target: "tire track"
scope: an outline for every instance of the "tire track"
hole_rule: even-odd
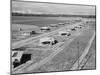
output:
[[[89,51],[89,47],[90,48],[93,41],[95,37],[95,33],[94,31],[93,35],[88,43],[88,44],[83,53],[75,63],[70,70],[77,70],[79,65],[82,61]]]

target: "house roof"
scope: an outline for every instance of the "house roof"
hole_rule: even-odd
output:
[[[49,41],[54,41],[54,38],[52,37],[43,37],[45,38],[41,38],[40,41],[40,42]]]

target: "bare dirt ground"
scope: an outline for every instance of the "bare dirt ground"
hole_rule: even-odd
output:
[[[92,70],[90,69],[96,69],[96,49],[95,51],[96,47],[96,38],[95,38],[91,46],[87,56],[86,56],[84,60],[86,60],[86,61],[82,67],[81,70],[90,70],[88,69]]]
[[[48,62],[35,69],[30,71],[31,72],[45,72],[60,71],[69,71],[72,66],[78,59],[82,54],[88,43],[88,42],[92,36],[94,31],[95,31],[95,22],[92,22],[88,23],[84,26],[87,28],[83,28],[85,29],[78,31],[81,32],[79,31],[83,32],[67,46],[66,44],[68,41],[69,40],[65,40],[66,43],[64,44],[65,48],[60,52],[56,55]],[[81,70],[90,69],[95,69],[96,67],[95,59],[96,61],[95,55],[96,57],[95,53],[96,49],[96,40],[93,41],[88,53],[85,57],[82,63],[83,63],[82,68],[81,66]],[[48,56],[53,53],[53,51],[47,50],[48,51],[34,50],[34,49],[33,47],[31,51],[31,48],[29,51],[32,55],[32,60],[33,58],[34,63],[36,63],[44,59]],[[74,35],[70,38],[70,39],[74,37]],[[29,46],[31,46],[31,47],[35,44],[33,44]],[[64,39],[62,38],[56,38],[59,39]],[[26,52],[28,53],[28,51]],[[78,35],[78,32],[77,33]]]
[[[65,48],[63,51],[58,54],[50,61],[44,65],[37,69],[32,72],[43,72],[58,71],[63,71],[70,70],[70,69],[75,62],[82,53],[87,45],[87,44],[89,40],[93,34],[92,30],[87,30],[85,31],[84,31],[82,35],[77,38],[72,42],[70,43],[69,47]],[[95,41],[93,41],[94,45],[94,47],[92,46],[91,45],[92,49],[93,50],[89,51],[89,55],[86,56],[89,56],[92,52],[94,55],[92,55],[90,59],[89,59],[87,63],[84,67],[83,69],[94,69],[95,68],[95,50],[94,52],[95,48]],[[79,54],[78,52],[79,49]]]

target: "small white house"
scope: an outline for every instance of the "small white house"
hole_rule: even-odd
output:
[[[59,36],[69,36],[70,34],[70,32],[65,30],[64,31],[60,31],[58,32]]]
[[[68,32],[71,32],[71,30],[69,29],[65,30]]]
[[[22,32],[21,35],[25,36],[29,36],[30,34],[30,32]]]
[[[63,34],[67,35],[66,34],[66,31],[64,30],[65,31],[60,31],[58,32],[60,36]]]
[[[65,23],[58,23],[58,25],[65,25]]]
[[[40,30],[43,31],[47,31],[51,29],[48,27],[41,27]]]
[[[23,51],[12,51],[12,62],[16,61],[14,60],[17,59],[20,63],[20,60],[23,54]]]
[[[29,36],[30,36],[30,31],[20,31],[17,36],[17,38],[25,38]]]
[[[50,37],[43,37],[45,38],[41,38],[40,41],[39,41],[41,46],[50,45],[50,44],[54,43],[55,39],[54,41],[54,38]]]
[[[51,24],[50,27],[58,27],[57,24]]]

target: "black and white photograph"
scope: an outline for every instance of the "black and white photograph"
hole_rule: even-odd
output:
[[[44,2],[34,1],[11,0],[11,48],[11,59],[10,64],[11,68],[11,74],[26,74],[43,73],[58,72],[62,72],[88,70],[95,70],[96,68],[96,6],[94,5],[71,4],[63,3]]]

